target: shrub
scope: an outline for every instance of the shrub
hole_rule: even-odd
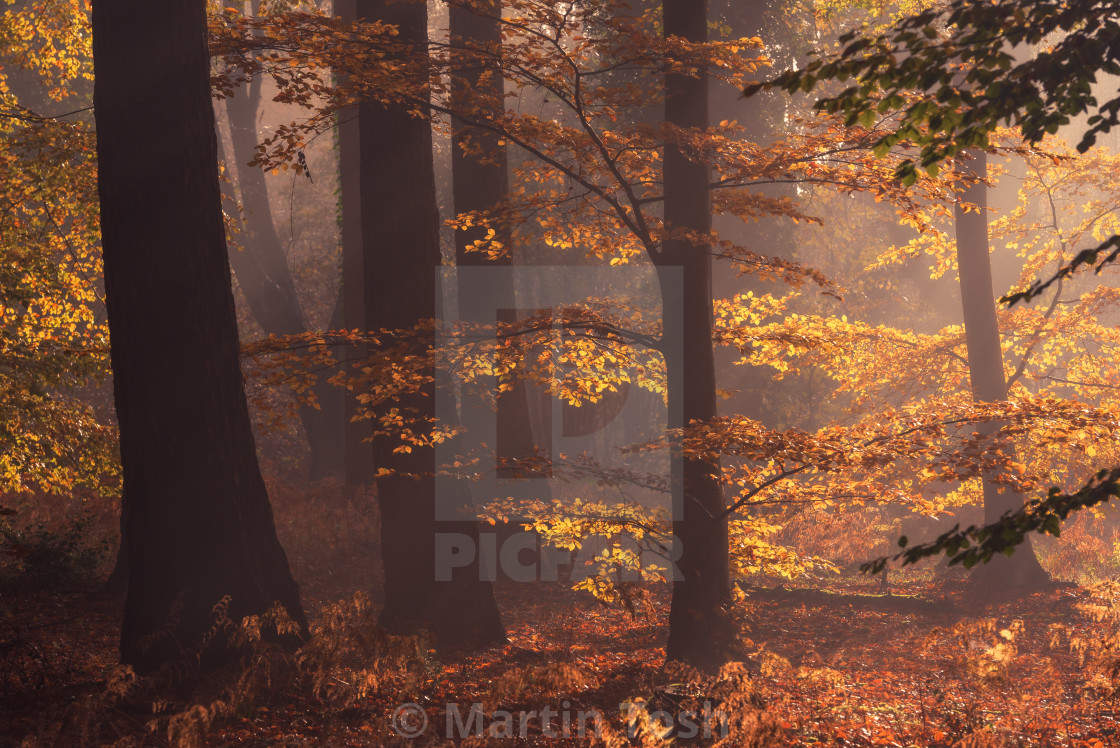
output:
[[[0,582],[7,586],[24,584],[39,587],[54,587],[88,582],[97,575],[108,553],[109,542],[92,531],[93,519],[85,513],[56,528],[40,521],[22,528],[13,523],[13,513],[0,517],[0,543],[7,562],[0,564]]]

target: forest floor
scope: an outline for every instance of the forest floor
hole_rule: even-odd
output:
[[[656,745],[657,721],[676,716],[682,744],[713,744],[728,731],[724,745],[941,746],[1053,745],[1106,746],[1119,745],[1120,595],[1115,587],[1058,587],[1019,599],[992,603],[965,596],[959,581],[937,581],[929,572],[899,575],[888,596],[879,593],[877,580],[856,575],[785,583],[758,581],[741,605],[746,663],[714,677],[664,665],[669,588],[653,586],[634,612],[605,606],[560,584],[498,583],[497,594],[510,642],[464,659],[442,661],[421,641],[383,637],[375,628],[380,567],[376,545],[357,543],[324,555],[322,537],[302,544],[285,540],[317,642],[295,657],[260,645],[246,665],[199,680],[137,680],[116,664],[120,600],[92,586],[15,587],[0,590],[0,746],[152,746]],[[590,721],[582,738],[579,722],[591,713],[601,715],[600,728]],[[546,706],[556,715],[549,727],[540,718]],[[472,723],[473,704],[486,716]]]
[[[948,586],[915,582],[895,587],[891,596],[873,595],[860,580],[839,581],[824,592],[777,587],[754,590],[746,602],[750,664],[727,677],[737,697],[715,680],[663,668],[668,590],[653,590],[649,615],[608,608],[560,585],[502,584],[497,591],[511,642],[458,662],[440,662],[432,655],[407,678],[376,670],[375,662],[268,665],[267,684],[260,679],[261,658],[252,677],[230,672],[185,690],[122,693],[115,664],[119,600],[90,590],[27,591],[2,598],[4,634],[0,644],[0,745],[346,745],[443,744],[448,724],[455,738],[470,721],[470,705],[481,702],[492,745],[579,745],[577,714],[594,710],[604,716],[603,743],[629,744],[621,704],[646,702],[646,711],[673,711],[685,701],[737,705],[728,745],[1112,745],[1120,740],[1120,718],[1112,692],[1112,631],[1107,606],[1097,609],[1104,621],[1083,608],[1093,603],[1089,591],[1067,587],[996,605],[967,600]],[[297,564],[311,621],[323,622],[330,612],[358,612],[344,625],[357,626],[361,607],[330,605],[351,596],[377,559],[352,556],[352,575],[330,574]],[[390,721],[405,702],[422,708],[429,725],[415,741],[404,740]],[[568,737],[549,737],[539,719],[519,714],[551,705],[558,714],[552,733],[564,736],[563,712],[569,712]],[[708,744],[725,728],[715,718],[712,739],[680,742]],[[406,715],[405,731],[416,728],[419,714]],[[512,720],[514,738],[503,738],[503,721]],[[342,636],[336,624],[328,624],[328,636]]]

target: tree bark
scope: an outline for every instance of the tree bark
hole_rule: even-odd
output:
[[[367,103],[359,106],[362,235],[364,247],[364,295],[367,329],[410,330],[419,322],[436,316],[435,273],[441,262],[430,122],[410,114],[406,106]],[[435,573],[435,449],[413,446],[409,453],[393,452],[400,440],[391,436],[374,437],[374,464],[393,473],[376,479],[382,526],[382,553],[385,572],[385,603],[379,621],[391,631],[410,632],[430,627],[441,650],[480,647],[496,642],[494,623],[502,634],[490,583],[464,579],[437,583]],[[427,14],[424,2],[395,2],[391,0],[358,0],[359,19],[378,20],[399,26],[399,38],[415,45],[413,54],[426,55]],[[419,394],[401,397],[386,405],[424,417],[435,416],[434,372],[428,371],[433,377]]]
[[[343,301],[342,326],[347,329],[365,329],[365,321],[360,189],[360,139],[359,112],[356,107],[340,112],[338,130],[340,208],[341,216],[342,270],[341,292]],[[345,394],[345,436],[344,471],[346,484],[353,487],[367,485],[373,482],[373,465],[369,441],[372,434],[371,423],[366,419],[357,419],[360,405],[357,399],[357,393],[347,390]],[[357,12],[356,0],[336,0],[334,6],[336,16],[345,21],[355,21]],[[367,346],[350,346],[345,355],[358,361],[368,355]]]
[[[726,608],[730,595],[727,522],[722,516],[725,506],[723,492],[710,465],[686,458],[674,472],[674,484],[683,488],[683,497],[674,517],[674,533],[683,550],[677,565],[681,578],[674,581],[669,621],[668,659],[682,660],[705,669],[717,667],[731,656],[731,635]],[[711,248],[683,239],[665,240],[656,262],[662,284],[670,417],[679,414],[683,425],[714,418],[717,414],[712,328]],[[664,166],[665,220],[668,228],[687,228],[706,236],[712,225],[708,167],[692,161],[675,146],[666,145]],[[666,80],[665,120],[681,127],[704,128],[708,127],[708,92],[706,79],[671,73]],[[707,0],[666,0],[664,6],[664,33],[697,42],[707,41]]]
[[[996,402],[1006,400],[1008,393],[999,334],[988,241],[987,212],[987,187],[982,181],[970,186],[962,196],[962,202],[976,206],[976,210],[964,211],[960,202],[955,209],[957,256],[971,387],[975,402]],[[1048,580],[1048,574],[1041,568],[1028,536],[1012,556],[995,555],[989,563],[974,568],[971,579],[993,589],[1038,585]],[[985,523],[995,522],[1007,512],[1021,508],[1025,499],[1020,493],[996,485],[986,474],[983,481]],[[971,151],[973,173],[984,179],[987,174],[987,154],[982,151]],[[979,429],[983,433],[993,433],[999,424],[990,424]]]
[[[277,536],[265,486],[259,471],[241,374],[236,320],[221,212],[214,120],[210,94],[205,4],[200,0],[101,0],[93,5],[96,120],[105,287],[111,338],[111,357],[127,507],[124,532],[130,570],[121,637],[122,661],[145,673],[180,657],[204,666],[228,655],[228,642],[214,620],[214,607],[228,598],[227,616],[232,622],[281,604],[303,633],[307,630],[297,588]]]

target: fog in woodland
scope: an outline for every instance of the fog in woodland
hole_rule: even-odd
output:
[[[1120,529],[1111,499],[1120,493],[1120,216],[1116,8],[1083,0],[904,3],[772,0],[163,0],[9,0],[0,15],[0,744],[26,746],[424,745],[1105,746],[1117,739]]]

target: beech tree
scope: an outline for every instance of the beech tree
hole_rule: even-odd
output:
[[[254,319],[266,335],[297,335],[311,329],[299,298],[287,255],[274,221],[265,173],[255,161],[263,80],[257,78],[246,82],[223,99],[231,146],[230,158],[224,160],[238,190],[229,206],[230,211],[240,210],[241,231],[236,238],[240,247],[230,255],[231,265]],[[300,398],[298,417],[306,435],[309,451],[308,478],[314,480],[333,474],[342,474],[345,470],[343,397],[337,388],[328,383],[329,376],[320,376],[313,389],[314,403]],[[261,1],[253,0],[247,4],[251,16],[261,12]],[[332,320],[329,326],[338,327],[341,320]]]
[[[379,620],[391,631],[412,632],[418,626],[431,627],[441,648],[471,647],[504,639],[491,585],[477,578],[437,582],[435,565],[436,499],[434,443],[402,444],[398,435],[386,429],[403,414],[431,425],[435,415],[435,380],[431,364],[424,357],[434,344],[434,331],[430,328],[420,336],[421,349],[410,363],[428,374],[417,386],[375,406],[374,455],[381,518],[386,600]],[[439,219],[432,162],[431,123],[400,103],[366,102],[359,103],[360,198],[362,222],[364,293],[368,331],[410,331],[435,315],[435,270],[440,266]],[[427,12],[423,3],[359,0],[357,11],[360,21],[393,24],[408,54],[423,67],[427,40]],[[407,339],[387,346],[410,347],[415,342]],[[378,374],[392,378],[392,370]]]
[[[223,657],[227,623],[281,605],[291,623],[273,631],[295,640],[307,631],[298,591],[277,538],[265,486],[259,471],[240,369],[238,338],[220,202],[216,140],[210,92],[205,3],[200,0],[178,0],[156,4],[131,0],[106,0],[92,9],[99,192],[105,283],[125,497],[124,537],[130,570],[121,639],[122,660],[144,673],[181,657],[189,666]]]
[[[710,213],[716,211],[748,220],[767,214],[810,220],[791,200],[759,194],[757,186],[791,181],[830,184],[846,191],[868,190],[918,216],[912,193],[885,178],[894,167],[877,161],[867,147],[879,136],[871,129],[840,129],[834,121],[818,121],[790,138],[765,148],[742,140],[742,128],[729,120],[709,129],[685,103],[678,112],[672,99],[702,100],[706,75],[740,87],[761,65],[756,39],[706,41],[693,6],[670,6],[683,35],[665,34],[658,13],[614,14],[605,2],[582,4],[565,10],[546,3],[506,2],[502,16],[501,71],[510,90],[539,94],[550,115],[495,107],[485,92],[468,103],[446,98],[447,82],[464,66],[493,67],[494,46],[429,43],[430,55],[413,48],[416,42],[382,21],[346,25],[309,14],[291,14],[254,23],[232,18],[218,30],[217,47],[249,74],[268,72],[280,83],[285,97],[316,110],[306,121],[281,128],[262,146],[269,163],[283,163],[309,134],[332,123],[335,111],[356,101],[376,101],[403,106],[418,116],[446,115],[477,132],[491,132],[526,156],[514,166],[518,186],[498,210],[460,212],[456,227],[484,226],[487,232],[470,250],[500,256],[506,250],[496,238],[509,229],[513,242],[540,241],[559,250],[584,249],[591,262],[652,264],[679,301],[666,300],[665,331],[640,336],[645,346],[663,352],[670,367],[668,401],[682,416],[684,430],[702,428],[706,414],[715,415],[715,386],[711,350],[710,257],[720,257],[740,272],[829,285],[818,273],[789,261],[766,256],[710,232]],[[726,560],[720,560],[724,522],[746,502],[723,509],[718,465],[707,454],[685,450],[677,484],[696,513],[689,515],[693,566],[679,588],[677,628],[673,653],[706,665],[729,655],[726,637],[717,635],[727,583]],[[671,82],[669,111],[681,121],[635,122],[627,112],[664,97]],[[606,381],[554,383],[553,394],[595,402]],[[620,329],[590,322],[574,311],[572,324],[591,330]],[[320,74],[322,68],[347,71],[345,86]],[[671,265],[684,268],[683,295],[672,279]],[[380,397],[395,398],[380,378],[373,379]],[[717,550],[706,556],[701,546],[712,542]],[[407,329],[416,325],[413,318],[398,320]],[[675,160],[663,174],[661,159]],[[451,4],[477,10],[476,2]],[[922,186],[932,195],[942,188]]]
[[[365,322],[362,228],[360,194],[360,109],[355,105],[339,113],[338,126],[340,236],[342,247],[342,265],[340,289],[342,300],[342,327],[351,330],[365,329]],[[345,426],[344,477],[348,486],[359,486],[371,483],[373,479],[373,466],[369,440],[371,433],[369,421],[359,417],[360,405],[356,393],[348,387],[344,396]],[[333,4],[334,16],[350,24],[357,19],[357,0],[336,0]],[[347,349],[351,358],[362,359],[367,352],[361,342],[355,342]]]
[[[6,39],[0,70],[0,181],[4,186],[4,210],[0,216],[0,469],[0,491],[8,495],[1,503],[17,509],[34,493],[81,495],[85,490],[114,496],[119,490],[119,471],[115,455],[116,430],[75,391],[86,383],[104,380],[108,372],[107,331],[102,313],[101,262],[97,222],[96,165],[92,116],[85,107],[90,103],[92,66],[89,56],[89,20],[76,0],[43,8],[13,7],[0,16],[0,35]]]
[[[917,158],[903,159],[895,175],[907,185],[919,180],[919,169],[935,175],[945,161],[968,149],[990,147],[991,134],[1001,125],[1016,125],[1029,143],[1036,143],[1082,114],[1088,117],[1077,150],[1084,153],[1120,121],[1120,97],[1098,101],[1097,76],[1120,72],[1120,56],[1115,41],[1120,19],[1114,7],[1091,0],[1045,0],[1029,3],[1013,0],[984,3],[954,0],[905,17],[879,31],[854,30],[841,35],[838,54],[822,54],[796,70],[788,70],[770,81],[746,87],[747,96],[778,87],[790,92],[810,91],[822,82],[852,81],[837,93],[824,95],[815,104],[817,110],[844,114],[848,123],[869,122],[888,112],[897,117],[899,127],[879,138],[876,148],[884,153],[899,143],[910,142],[921,148]],[[1098,504],[1120,494],[1120,468],[1101,472],[1080,490],[1066,495],[1055,488],[1046,500],[1036,500],[993,523],[952,533],[903,554],[907,562],[944,551],[956,560],[973,564],[1014,548],[1032,529],[1058,534],[1061,520],[1077,508]],[[1002,299],[1010,303],[1032,299],[1084,266],[1099,270],[1120,259],[1120,235],[1113,235],[1095,246],[1081,250],[1046,281],[1037,280]],[[1024,59],[1018,54],[1026,45],[1038,45],[1055,40]]]
[[[717,415],[715,369],[712,336],[711,251],[694,238],[710,236],[712,225],[709,166],[672,141],[665,146],[663,174],[665,239],[651,258],[656,266],[673,270],[661,273],[664,328],[662,350],[666,360],[669,418],[680,417],[681,425],[712,420]],[[721,608],[730,602],[728,542],[723,490],[717,478],[718,465],[685,458],[680,468],[680,508],[674,510],[673,532],[682,549],[678,567],[682,578],[674,580],[667,656],[711,667],[727,656],[714,649],[728,644],[727,631],[720,631]],[[702,132],[708,129],[708,79],[681,71],[666,75],[665,121],[683,131]],[[707,42],[707,0],[665,0],[663,8],[665,36],[700,45]]]
[[[971,389],[976,402],[997,402],[1006,400],[1008,395],[989,253],[987,204],[987,153],[974,151],[968,168],[978,181],[967,189],[955,207],[957,261],[965,328]],[[972,574],[989,587],[1034,586],[1048,580],[1028,539],[1012,556],[998,556]],[[995,484],[986,475],[983,487],[984,523],[992,523],[1023,506],[1024,496]],[[995,425],[989,425],[984,428],[990,432]]]
[[[476,130],[453,116],[451,138],[452,195],[455,212],[486,212],[500,208],[509,191],[507,150],[494,132]],[[451,8],[449,15],[449,46],[488,47],[493,53],[485,65],[472,58],[451,79],[452,100],[469,101],[481,97],[487,98],[496,112],[504,108],[504,79],[501,73],[501,1],[495,0],[474,7]],[[467,396],[462,405],[464,422],[494,418],[496,422],[494,452],[495,474],[500,477],[514,477],[522,468],[529,475],[541,473],[525,467],[523,461],[537,457],[530,416],[528,383],[514,378],[510,390],[497,394],[495,412],[491,413],[489,403],[481,398]],[[495,255],[470,250],[487,235],[485,227],[461,227],[455,231],[455,263],[458,268],[470,267],[513,268],[513,249]],[[475,502],[488,503],[498,496],[476,496],[471,487],[461,486],[463,493],[461,511],[469,513],[468,518],[455,525],[443,523],[444,528],[470,537],[478,549],[479,527]],[[480,579],[481,554],[476,554],[475,560],[454,572],[468,580]],[[469,284],[460,277],[458,284],[460,316],[463,320],[462,302],[471,292]],[[469,320],[482,326],[514,321],[504,318]],[[507,274],[502,289],[514,298],[512,275]],[[495,240],[502,245],[510,246],[509,231],[505,231]],[[501,316],[515,316],[517,310],[508,308]],[[504,635],[498,628],[491,631],[494,639]],[[451,386],[451,376],[446,379],[441,386]]]
[[[970,363],[996,359],[1006,382],[1004,413],[1036,409],[1044,420],[1015,426],[1000,419],[959,427],[962,434],[976,430],[986,434],[983,475],[940,470],[931,465],[900,473],[880,491],[881,500],[930,514],[971,512],[996,485],[1006,497],[1019,496],[1012,522],[985,526],[982,553],[960,543],[977,541],[980,527],[945,533],[943,544],[960,564],[992,557],[992,569],[978,570],[980,575],[997,574],[1002,563],[1023,563],[1019,550],[1008,560],[999,555],[1024,536],[1024,527],[1040,530],[1081,501],[1098,501],[1100,489],[1041,509],[1032,494],[1053,484],[1070,491],[1118,459],[1110,424],[1115,403],[1115,366],[1109,353],[1115,333],[1108,320],[1114,312],[1115,289],[1088,278],[1069,278],[1048,290],[1045,304],[999,308],[992,300],[989,345],[998,348],[974,357],[956,303],[940,310],[942,329],[897,322],[907,300],[897,295],[886,307],[888,314],[875,318],[846,303],[847,319],[801,307],[798,296],[758,299],[758,312],[776,319],[749,330],[737,345],[752,362],[771,367],[780,378],[816,382],[818,409],[831,422],[882,419],[900,407],[914,414],[940,409],[948,420],[985,406],[973,402]],[[992,141],[1022,159],[1015,172],[1019,202],[989,221],[988,242],[995,258],[1022,257],[1022,269],[1010,289],[1026,289],[1045,269],[1064,265],[1078,250],[1116,231],[1116,191],[1110,180],[1116,158],[1107,148],[1094,148],[1079,157],[1058,138],[1048,138],[1036,148],[1029,148],[1013,133],[1002,131]],[[979,224],[985,213],[973,211],[974,176],[958,201],[939,207],[926,231],[886,243],[881,235],[847,244],[843,256],[868,254],[849,271],[871,280],[893,267],[916,267],[941,283],[962,281],[969,289],[977,255],[958,259],[956,207]],[[829,518],[820,512],[804,512],[800,521],[774,509],[773,522],[787,527],[797,549],[841,558],[830,538],[814,539],[816,524]],[[837,252],[836,235],[850,235],[841,220],[831,222],[835,232],[816,239],[825,252]],[[930,544],[908,545],[899,558],[906,563],[928,555]],[[863,558],[883,553],[884,536],[868,533]],[[976,162],[961,158],[952,168],[968,174]],[[844,550],[859,546],[851,537],[839,534]],[[867,301],[881,306],[884,297],[870,292]],[[846,279],[837,269],[825,267],[842,284]],[[991,276],[972,294],[981,298]],[[988,252],[984,249],[982,273],[987,274]],[[1004,578],[993,589],[1012,589]],[[990,179],[1002,178],[998,166],[991,170]],[[863,511],[865,517],[875,517],[877,506]],[[915,526],[901,532],[914,541]]]

